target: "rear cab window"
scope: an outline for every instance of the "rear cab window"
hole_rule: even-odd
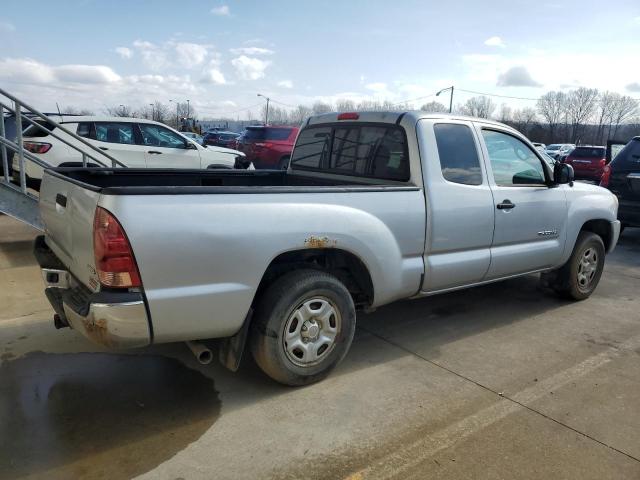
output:
[[[306,127],[299,135],[292,155],[291,164],[292,168],[351,176],[365,177],[385,180],[406,181],[410,179],[409,159],[405,132],[400,126],[387,124],[342,123],[333,125],[322,124]]]

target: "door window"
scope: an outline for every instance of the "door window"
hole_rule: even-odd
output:
[[[129,123],[111,122],[95,122],[95,132],[92,132],[90,127],[86,133],[95,134],[95,139],[102,142],[126,144],[135,144],[135,139],[134,135],[133,124]],[[87,128],[83,126],[82,130],[79,126],[79,130],[84,134]]]
[[[487,148],[495,182],[498,186],[546,185],[545,171],[541,161],[533,151],[522,141],[511,135],[493,130],[483,129],[482,133]]]
[[[151,146],[160,147],[186,149],[186,144],[185,139],[179,135],[159,125],[139,123],[143,144],[146,146]]]
[[[468,126],[459,124],[435,124],[434,129],[442,173],[445,179],[451,182],[469,185],[478,185],[482,184],[482,175],[478,156],[472,132]]]

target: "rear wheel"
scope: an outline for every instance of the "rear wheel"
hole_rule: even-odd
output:
[[[589,297],[598,285],[604,267],[605,247],[601,237],[594,233],[586,231],[581,231],[576,242],[571,256],[565,265],[555,272],[550,286],[560,295],[575,300],[583,300]]]
[[[298,386],[313,383],[325,378],[346,354],[351,344],[355,330],[355,308],[350,293],[337,278],[324,272],[313,270],[300,270],[283,275],[268,287],[257,303],[251,334],[251,346],[253,355],[260,368],[274,380],[287,385]]]

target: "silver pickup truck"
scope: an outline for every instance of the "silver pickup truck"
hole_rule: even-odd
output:
[[[226,366],[236,370],[246,343],[261,368],[274,379],[288,385],[303,385],[322,379],[343,359],[353,339],[357,310],[369,310],[400,299],[421,297],[539,272],[546,286],[575,301],[587,298],[595,290],[603,270],[605,254],[615,247],[619,234],[616,197],[603,188],[573,181],[571,166],[547,163],[527,139],[510,127],[489,120],[417,112],[349,113],[312,116],[301,128],[287,171],[235,171],[103,169],[47,169],[41,188],[40,210],[47,229],[34,245],[58,327],[70,326],[101,345],[114,348],[140,347],[154,343],[186,341],[204,362],[212,355],[197,339],[221,339],[220,358]]]

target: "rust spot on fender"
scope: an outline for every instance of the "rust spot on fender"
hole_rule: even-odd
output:
[[[306,248],[332,248],[337,246],[337,240],[328,238],[327,236],[321,237],[311,236],[304,240]]]
[[[99,319],[92,322],[91,320],[82,318],[82,321],[85,331],[88,337],[94,342],[107,347],[111,347],[112,343],[110,335],[108,331],[107,323],[107,319]]]

